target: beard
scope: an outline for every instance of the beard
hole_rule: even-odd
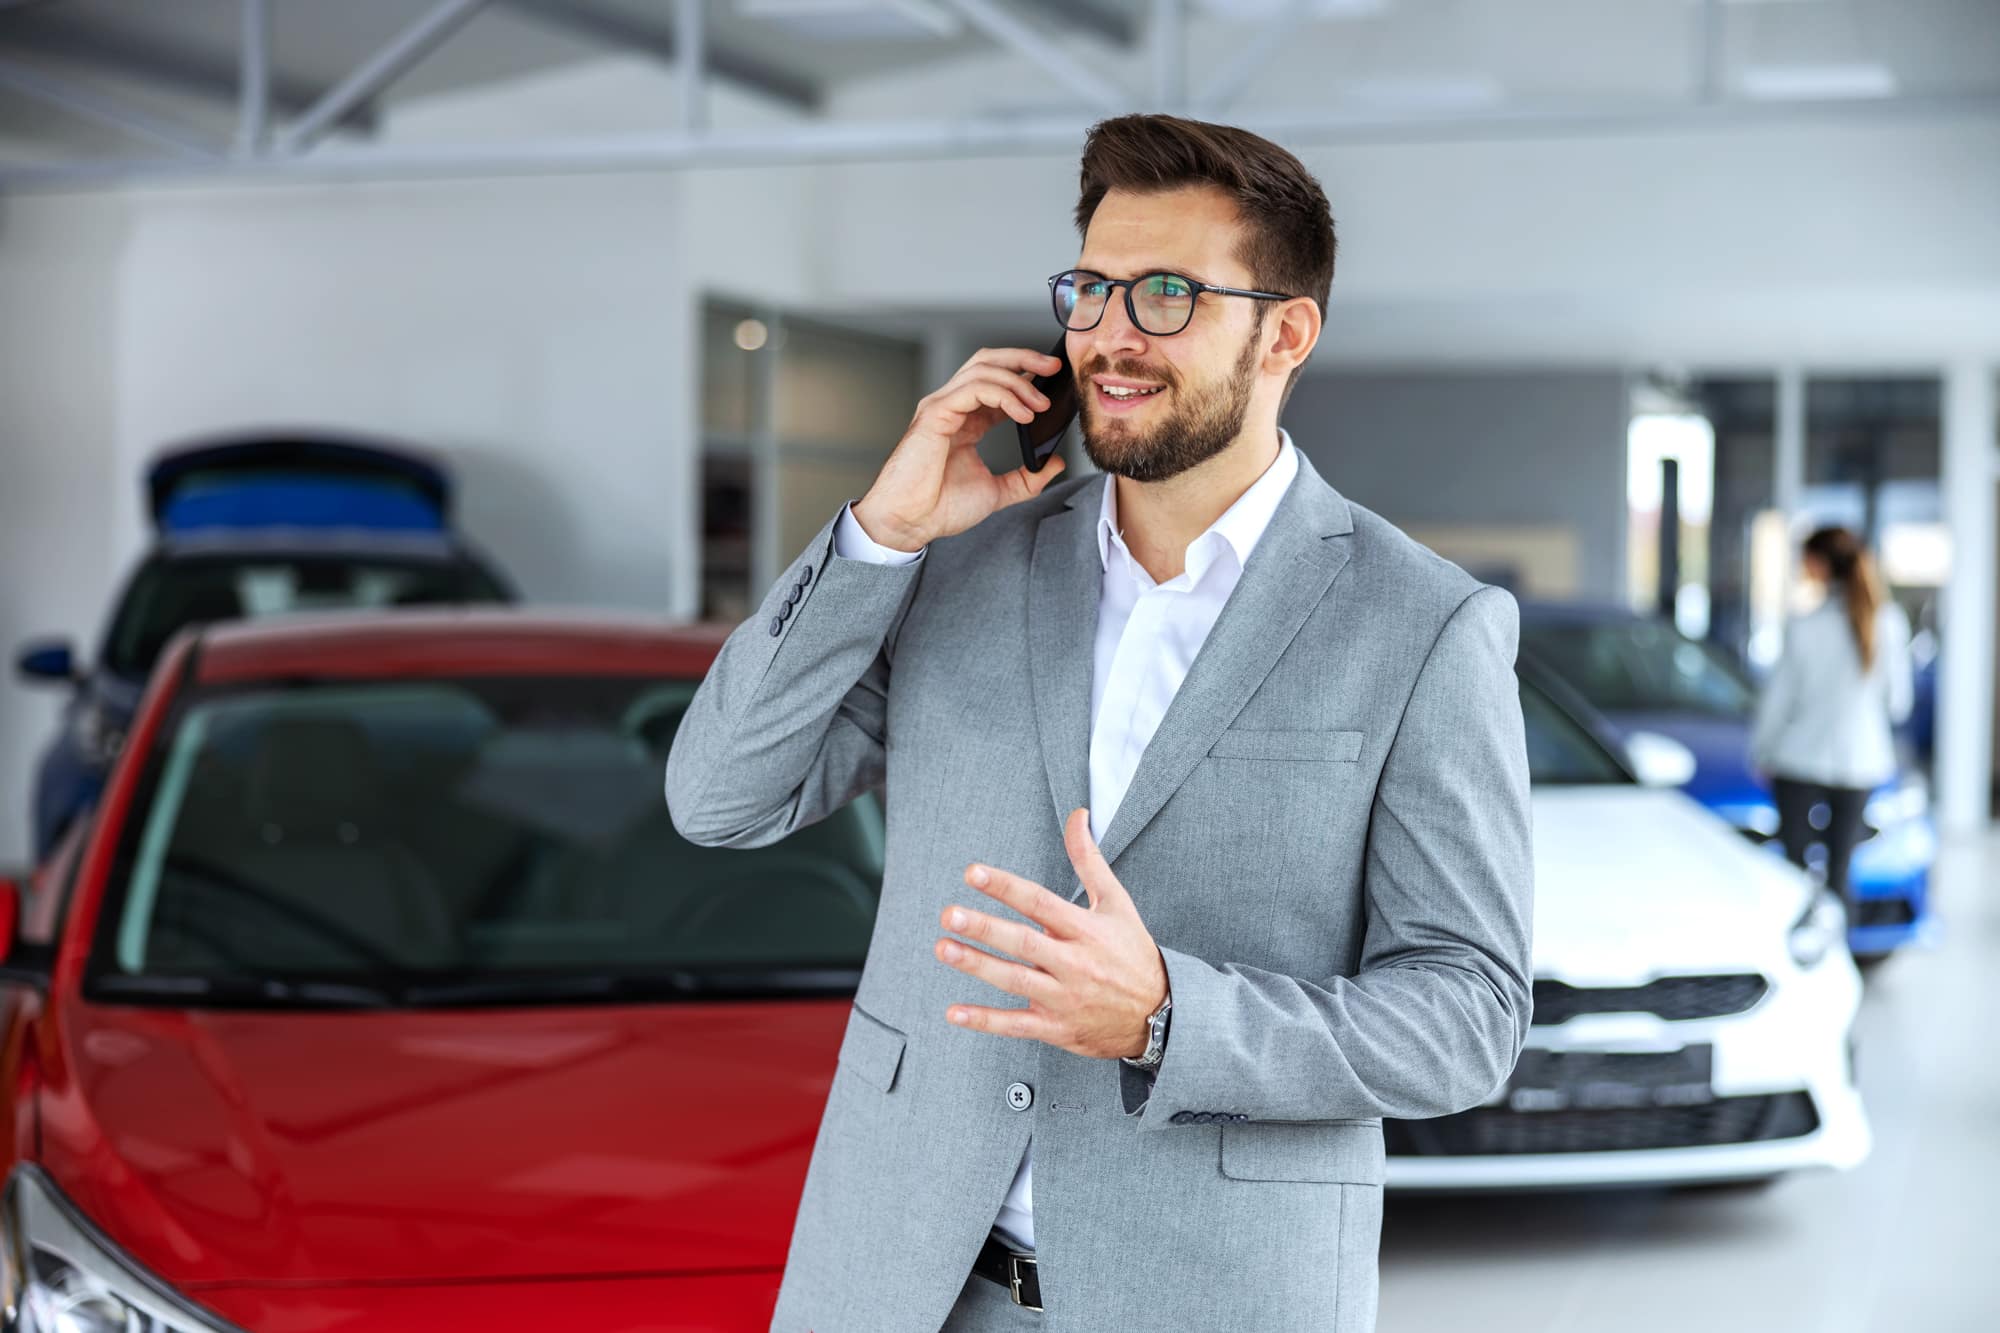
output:
[[[1259,326],[1245,342],[1232,368],[1218,379],[1188,392],[1171,369],[1151,367],[1138,362],[1090,363],[1077,377],[1081,403],[1082,440],[1086,455],[1099,470],[1138,482],[1159,482],[1176,476],[1223,452],[1241,433],[1255,382],[1255,370],[1262,332]],[[1174,411],[1148,429],[1121,420],[1102,417],[1088,376],[1105,373],[1128,378],[1162,380],[1175,397]]]

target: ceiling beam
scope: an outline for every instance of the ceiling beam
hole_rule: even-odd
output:
[[[583,5],[576,0],[499,0],[504,7],[540,23],[607,46],[628,48],[671,65],[678,64],[679,43],[674,32]],[[716,46],[712,41],[705,43],[703,54],[708,73],[799,111],[818,111],[823,99],[819,88],[811,81],[759,58]]]
[[[393,83],[442,44],[483,8],[490,0],[442,0],[394,36],[275,138],[274,147],[282,153],[303,153],[335,128],[347,110],[364,102]]]
[[[1092,122],[1090,115],[1069,114],[995,120],[871,122],[819,121],[767,129],[611,136],[471,145],[329,145],[311,156],[200,161],[92,159],[37,163],[0,163],[0,190],[114,186],[145,179],[257,181],[435,179],[470,176],[588,173],[1009,156],[1073,156]],[[1883,124],[1906,118],[2000,118],[2000,95],[1977,94],[1758,103],[1731,101],[1651,105],[1600,99],[1476,113],[1358,113],[1307,108],[1288,112],[1246,111],[1238,122],[1244,128],[1295,144],[1402,144],[1722,132],[1784,124]]]
[[[159,147],[199,160],[214,157],[217,146],[198,130],[129,103],[115,96],[0,58],[0,87],[28,96],[83,119],[124,132]]]
[[[0,54],[19,57],[42,56],[76,66],[79,73],[96,72],[207,100],[233,108],[238,105],[241,89],[239,62],[230,57],[217,58],[185,47],[122,35],[113,28],[90,25],[56,13],[8,18],[0,27]],[[269,114],[288,117],[298,115],[325,95],[326,87],[271,72],[269,84]],[[342,128],[372,133],[378,117],[371,102],[353,107],[341,121]]]
[[[1008,49],[1088,103],[1108,112],[1128,109],[1133,100],[1100,60],[1093,64],[1043,35],[995,0],[942,0],[942,4],[992,41]]]
[[[1137,25],[1131,18],[1099,0],[1018,0],[1018,7],[1036,12],[1071,29],[1088,33],[1114,45],[1127,48],[1134,46],[1138,39]]]

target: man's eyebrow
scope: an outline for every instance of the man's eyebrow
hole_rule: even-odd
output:
[[[1200,274],[1187,268],[1169,264],[1153,264],[1135,269],[1130,276],[1135,277],[1159,273],[1170,273],[1190,278],[1205,285],[1216,285]],[[1095,273],[1101,276],[1116,278],[1120,276],[1109,272],[1102,268],[1093,266],[1080,260],[1076,266],[1078,270]]]

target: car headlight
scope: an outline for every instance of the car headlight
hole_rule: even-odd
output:
[[[1864,821],[1878,830],[1909,820],[1921,818],[1927,814],[1929,809],[1928,784],[1922,776],[1913,774],[1902,780],[1893,789],[1879,793],[1870,798],[1864,809]]]
[[[1815,892],[1804,913],[1790,928],[1788,942],[1792,958],[1802,968],[1811,968],[1820,962],[1836,945],[1844,940],[1847,928],[1846,910],[1840,899],[1830,891],[1822,889]]]
[[[75,736],[81,753],[94,765],[108,767],[117,756],[125,741],[124,731],[111,716],[103,704],[95,700],[86,700],[81,704],[75,717]]]
[[[125,1255],[62,1196],[39,1168],[25,1164],[14,1171],[0,1207],[0,1326],[10,1333],[240,1333],[236,1329],[196,1309]]]

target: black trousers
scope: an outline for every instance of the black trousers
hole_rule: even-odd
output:
[[[1789,860],[1804,868],[1809,847],[1817,842],[1826,846],[1826,885],[1843,899],[1852,920],[1856,906],[1849,879],[1851,856],[1860,839],[1863,813],[1871,791],[1865,788],[1838,787],[1775,776],[1773,785],[1780,823],[1779,836]]]

